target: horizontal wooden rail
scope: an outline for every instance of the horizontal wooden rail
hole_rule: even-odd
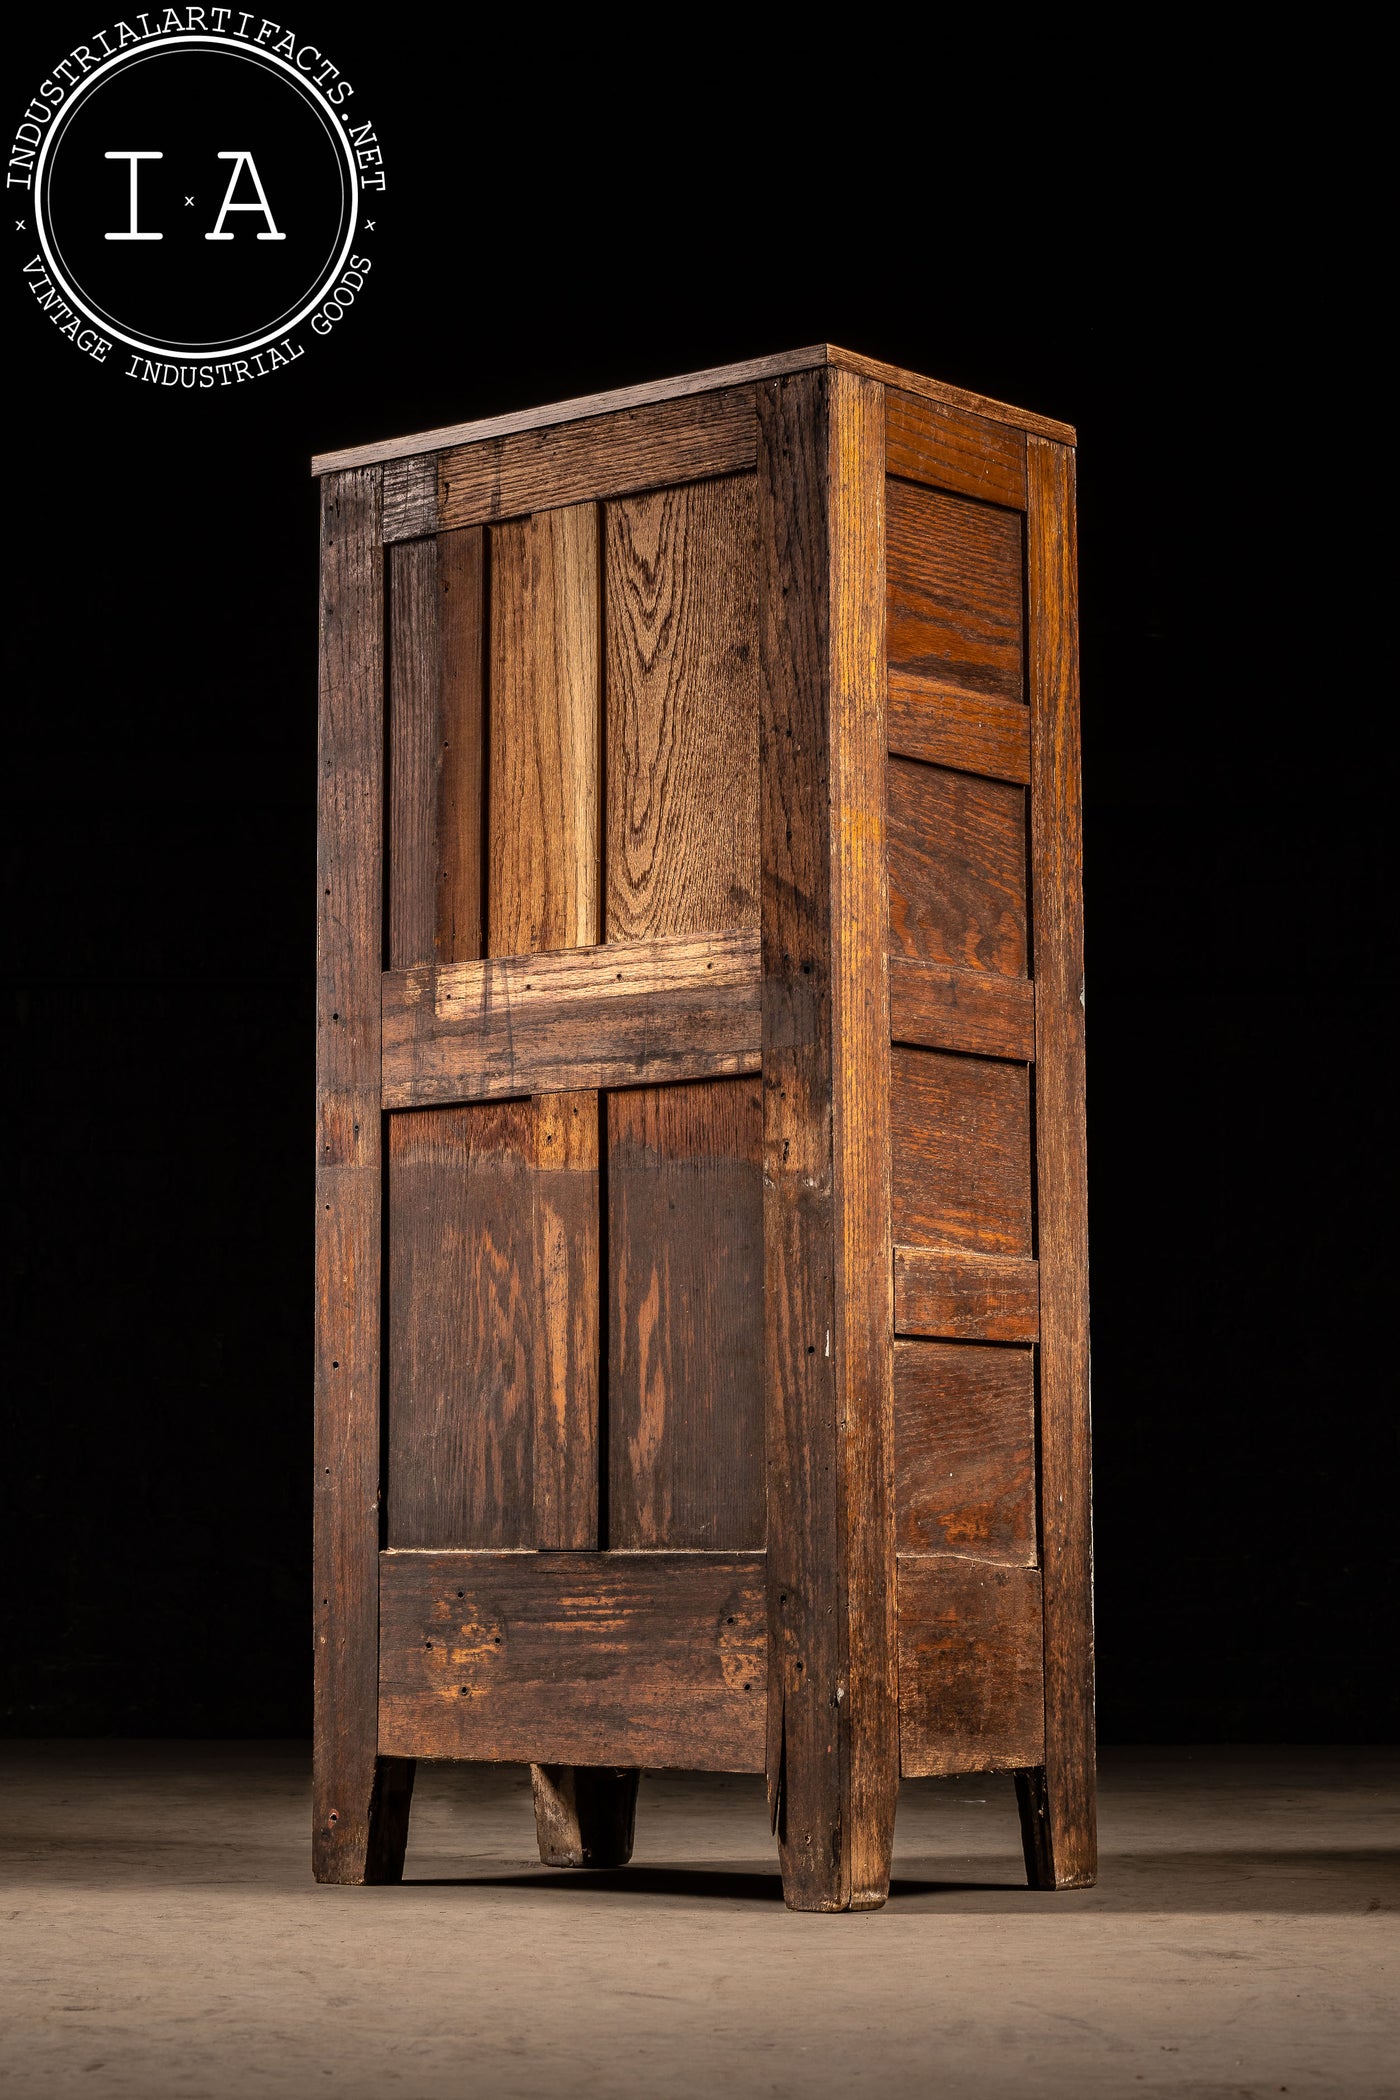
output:
[[[392,1552],[380,1556],[380,1755],[754,1772],[764,1768],[766,1681],[764,1554]]]
[[[891,387],[886,396],[886,468],[893,476],[985,500],[1006,507],[1025,510],[1027,501],[1026,437],[1023,430],[970,415],[953,407]]]
[[[1035,1342],[1039,1335],[1039,1269],[1035,1259],[977,1254],[948,1249],[895,1245],[894,1252],[895,1331],[900,1335],[997,1342]]]
[[[622,943],[386,973],[383,980],[383,1104],[391,1109],[569,1091],[667,1083],[757,1072],[761,1063],[759,935],[753,931]]]
[[[1016,700],[969,693],[915,673],[892,667],[889,672],[887,738],[891,753],[1023,785],[1030,779],[1029,708]]]
[[[941,964],[899,954],[890,957],[891,1038],[896,1042],[1031,1062],[1035,1051],[1034,987],[1029,980],[1001,976],[991,971]]]

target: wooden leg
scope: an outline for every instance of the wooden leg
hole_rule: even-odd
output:
[[[413,1759],[376,1757],[360,1785],[343,1782],[332,1789],[318,1776],[317,1796],[333,1796],[337,1805],[318,1812],[314,1849],[314,1868],[318,1881],[342,1884],[396,1885],[402,1878],[416,1765]]]
[[[533,1765],[531,1769],[538,1845],[543,1864],[559,1867],[618,1867],[630,1861],[633,1844],[635,1813],[640,1771],[626,1768]]]
[[[1081,1836],[1082,1820],[1077,1799],[1057,1798],[1047,1767],[1019,1770],[1014,1774],[1028,1886],[1048,1890],[1092,1886],[1096,1878],[1096,1857],[1085,1860]]]

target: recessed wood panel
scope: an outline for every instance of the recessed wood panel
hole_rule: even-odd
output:
[[[887,762],[890,941],[895,952],[1012,977],[1026,976],[1027,940],[1025,790],[1015,784],[983,779],[893,756]]]
[[[1032,1351],[929,1341],[898,1341],[894,1361],[897,1538],[901,1549],[952,1553],[1012,1565],[1036,1564],[1035,1484],[1035,1405]]]
[[[388,1537],[394,1546],[534,1546],[532,1462],[535,1365],[539,1328],[532,1181],[535,1113],[527,1101],[401,1113],[389,1118]]]
[[[608,504],[605,509],[607,826],[606,937],[611,940],[758,926],[759,903],[755,485],[751,473]]]
[[[762,1100],[756,1080],[632,1089],[608,1096],[609,1545],[628,1548],[734,1548],[762,1546],[765,1524],[762,1364]]]
[[[766,1649],[763,1555],[467,1554],[389,1553],[380,1557],[380,1745],[382,1753],[409,1756],[729,1771],[763,1770]]]
[[[1031,1253],[1031,1175],[1028,1071],[1023,1065],[896,1046],[891,1053],[892,1204],[894,1241],[910,1244],[945,1244],[971,1251],[1025,1255]]]
[[[1040,1573],[1031,1568],[1001,1567],[950,1556],[900,1554],[898,1562],[900,1765],[904,1777],[1035,1767],[1045,1757]]]
[[[1022,632],[1022,522],[1019,514],[892,479],[888,486],[887,544],[889,664],[961,690],[1019,701],[1024,699]]]

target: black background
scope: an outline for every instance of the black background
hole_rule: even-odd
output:
[[[1388,429],[1370,406],[1364,281],[1287,111],[1252,107],[1239,80],[1204,89],[1180,52],[1125,80],[1078,80],[1074,54],[968,53],[832,36],[824,69],[753,29],[624,85],[612,44],[482,51],[460,15],[424,10],[394,33],[364,17],[299,22],[354,79],[386,145],[390,175],[364,304],[290,371],[228,393],[174,396],[93,369],[36,311],[18,275],[36,243],[9,228],[10,708],[6,737],[9,1392],[3,1451],[7,1725],[26,1733],[294,1734],[309,1726],[311,1110],[316,543],[310,452],[824,339],[1073,421],[1080,427],[1100,1703],[1106,1739],[1380,1739],[1396,1729],[1383,1616],[1393,1595],[1394,1407],[1386,1383],[1394,1193],[1383,1149],[1394,1091],[1382,850],[1391,823],[1384,578],[1366,506],[1390,481]],[[15,107],[90,22],[53,11],[21,59]]]

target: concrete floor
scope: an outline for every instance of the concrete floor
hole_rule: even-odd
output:
[[[0,2096],[248,2096],[505,2096],[797,2096],[841,2094],[960,2096],[1391,2096],[1400,2091],[1395,1954],[1400,1763],[1372,1751],[1142,1751],[1104,1755],[1101,1886],[1055,1897],[1025,1891],[1009,1781],[916,1782],[901,1797],[894,1895],[882,1913],[800,1918],[783,1909],[757,1781],[660,1777],[643,1782],[635,1866],[613,1875],[553,1873],[535,1864],[527,1779],[516,1769],[420,1768],[406,1886],[392,1890],[318,1888],[309,1879],[306,1753],[301,1745],[64,1743],[0,1745],[7,1778],[0,1984]]]

